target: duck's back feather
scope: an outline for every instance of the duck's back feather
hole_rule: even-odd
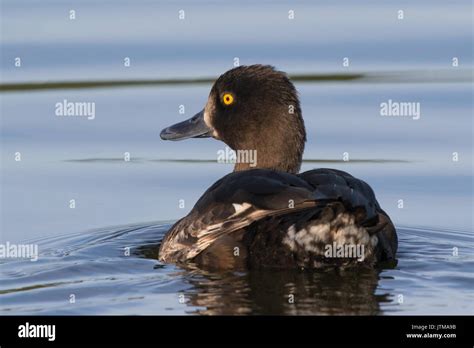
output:
[[[265,248],[270,256],[270,247],[276,251],[285,246],[279,245],[257,245],[255,241],[258,234],[276,234],[273,243],[282,244],[284,230],[281,226],[298,226],[302,224],[314,224],[323,212],[327,213],[329,207],[348,214],[354,226],[364,229],[371,236],[377,234],[379,247],[375,251],[377,259],[389,259],[394,257],[396,249],[396,233],[390,220],[380,207],[371,188],[364,182],[342,171],[331,169],[316,169],[297,175],[263,169],[253,169],[229,174],[219,180],[208,189],[198,201],[190,213],[174,225],[165,237],[160,248],[159,259],[166,262],[178,262],[201,258],[206,255],[212,254],[215,263],[219,263],[218,257],[226,263],[233,263],[230,253],[235,252],[236,245],[245,257],[245,262],[252,260],[247,255],[259,255],[266,250],[252,250],[252,248]]]

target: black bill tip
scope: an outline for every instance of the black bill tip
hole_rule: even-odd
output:
[[[161,139],[166,140],[176,141],[191,138],[206,137],[210,137],[212,133],[212,129],[205,123],[204,118],[204,110],[203,110],[187,120],[173,125],[166,128],[161,131],[160,135]]]
[[[160,134],[160,138],[163,140],[180,140],[179,134],[178,134],[170,129],[172,127],[168,127],[164,129],[163,129]]]

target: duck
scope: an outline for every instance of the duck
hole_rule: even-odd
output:
[[[235,270],[268,267],[275,268],[318,269],[328,267],[344,268],[361,265],[373,268],[381,264],[395,260],[398,244],[396,229],[389,216],[380,206],[371,187],[365,182],[341,170],[326,168],[319,168],[300,173],[304,149],[307,136],[297,91],[287,74],[269,65],[256,64],[236,67],[220,75],[212,86],[204,109],[189,119],[165,128],[159,133],[162,140],[175,141],[193,138],[212,138],[221,141],[234,151],[255,151],[257,162],[237,161],[233,171],[210,186],[198,200],[188,215],[177,221],[165,235],[159,248],[158,259],[164,263],[186,264],[213,269]]]

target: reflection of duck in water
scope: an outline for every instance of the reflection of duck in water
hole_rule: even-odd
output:
[[[357,268],[357,272],[350,270],[339,272],[335,270],[320,272],[293,270],[251,270],[247,272],[239,272],[211,273],[200,270],[193,271],[188,268],[183,275],[186,281],[193,286],[183,293],[190,308],[197,307],[196,311],[200,314],[217,315],[253,314],[262,315],[376,315],[381,313],[380,304],[384,302],[392,302],[388,293],[374,294],[379,278],[377,269]]]
[[[333,169],[316,169],[299,174],[306,135],[296,90],[286,75],[268,66],[254,65],[233,69],[220,76],[213,85],[205,109],[188,120],[162,130],[161,137],[166,140],[178,140],[196,137],[213,137],[224,142],[234,150],[255,151],[257,160],[255,170],[251,167],[256,163],[237,163],[233,172],[213,184],[198,201],[192,211],[172,227],[162,242],[159,257],[163,262],[189,262],[216,268],[233,268],[263,266],[316,268],[326,265],[350,265],[360,263],[372,265],[379,261],[394,259],[397,247],[397,236],[390,218],[380,207],[369,185],[345,172]]]

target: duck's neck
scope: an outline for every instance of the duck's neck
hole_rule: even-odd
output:
[[[300,170],[306,137],[303,124],[294,129],[288,130],[296,130],[290,135],[285,133],[281,135],[275,134],[269,135],[268,137],[254,138],[245,145],[240,146],[233,148],[236,153],[236,163],[234,167],[234,171],[240,171],[259,168],[264,169],[268,169],[286,172],[296,174]]]
[[[234,172],[247,170],[254,169],[268,169],[286,172],[296,174],[299,172],[301,166],[301,162],[295,161],[287,161],[285,158],[280,161],[273,161],[266,163],[260,163],[263,162],[259,159],[256,166],[254,163],[236,163],[234,167]]]

